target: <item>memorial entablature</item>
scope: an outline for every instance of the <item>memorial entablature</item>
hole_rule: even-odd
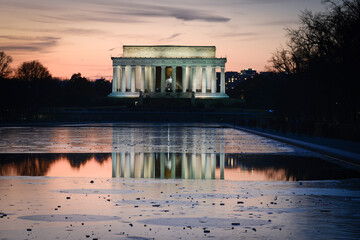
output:
[[[125,45],[123,48],[123,57],[112,57],[113,65],[113,70],[112,93],[108,96],[115,97],[122,97],[124,98],[139,97],[142,93],[144,97],[174,97],[187,98],[191,97],[194,92],[194,98],[225,98],[229,97],[225,93],[225,68],[226,58],[215,58],[216,48],[214,46],[143,46]],[[216,75],[217,68],[221,70],[221,75],[220,84],[217,84]]]

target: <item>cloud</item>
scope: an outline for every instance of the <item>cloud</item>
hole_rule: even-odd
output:
[[[144,23],[149,21],[147,21],[134,18],[130,18],[126,16],[124,16],[107,11],[108,12],[94,10],[94,12],[90,14],[83,14],[79,13],[69,14],[63,14],[56,16],[43,14],[45,15],[41,15],[41,17],[47,20],[38,20],[46,22],[50,19],[52,21],[62,22],[63,21],[72,23],[75,22],[95,22],[126,23]]]
[[[233,32],[235,33],[226,33],[217,35],[217,36],[226,37],[251,37],[260,35],[260,33],[252,32],[243,32],[239,33]]]
[[[229,32],[225,33],[211,34],[210,37],[227,38],[237,38],[241,40],[242,41],[247,41],[257,39],[257,37],[262,35],[262,33],[254,32]]]
[[[167,41],[171,40],[177,37],[183,35],[180,33],[174,33],[176,34],[172,34],[171,36],[164,38],[161,39],[157,42]]]
[[[227,22],[231,19],[224,17],[215,15],[207,12],[203,10],[197,9],[184,8],[173,6],[163,6],[146,4],[138,5],[133,4],[132,7],[123,7],[125,8],[120,7],[113,11],[109,11],[108,13],[118,15],[124,15],[149,18],[147,17],[164,17],[173,18],[185,21],[194,21],[199,20],[197,21],[214,22]]]
[[[85,36],[92,35],[102,35],[107,33],[106,31],[95,29],[91,29],[73,28],[68,28],[60,31],[63,33],[74,35],[87,35]]]
[[[267,4],[284,3],[293,2],[296,0],[243,0],[238,3],[247,4]]]
[[[276,26],[280,25],[281,26],[285,26],[299,24],[299,21],[297,20],[280,20],[276,21],[270,21],[257,24],[254,25],[265,26]]]
[[[58,41],[62,38],[56,37],[51,37],[47,36],[41,37],[17,36],[4,35],[0,35],[0,39],[1,39],[5,40],[0,47],[0,50],[5,51],[24,51],[41,52],[45,51],[50,48],[58,45]]]
[[[125,2],[127,3],[105,1],[104,3],[91,3],[96,5],[92,5],[91,7],[75,8],[63,14],[64,11],[59,11],[52,14],[48,13],[39,15],[42,19],[37,19],[33,21],[45,22],[49,20],[54,21],[87,21],[108,22],[131,23],[139,23],[148,22],[153,18],[173,18],[185,21],[223,22],[229,22],[230,18],[219,16],[213,13],[213,10],[206,11],[203,7],[197,9],[195,8],[190,8],[178,7],[173,4],[170,6],[168,2],[160,4],[159,2],[154,4],[147,2],[142,3],[138,2]],[[85,3],[90,4],[86,0]]]

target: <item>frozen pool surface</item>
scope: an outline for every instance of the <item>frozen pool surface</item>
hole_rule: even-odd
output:
[[[309,154],[309,152],[295,148],[283,143],[231,128],[225,128],[220,125],[208,124],[100,124],[96,125],[92,124],[85,124],[81,125],[65,125],[53,127],[6,127],[0,128],[0,153],[98,153],[121,152],[137,152],[150,153],[154,152],[179,153],[274,153]]]

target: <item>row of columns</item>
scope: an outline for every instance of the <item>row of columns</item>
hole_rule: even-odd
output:
[[[174,179],[180,176],[176,176],[176,168],[181,167],[181,178],[186,179],[216,179],[215,173],[216,167],[216,154],[191,154],[159,153],[157,158],[155,153],[136,153],[130,152],[112,153],[112,177],[139,178],[172,178]],[[224,179],[224,166],[225,154],[220,154],[220,179]],[[159,175],[155,175],[156,163],[157,161],[160,166]],[[166,175],[166,170],[170,171],[170,175]]]
[[[211,67],[211,73],[212,77],[208,80],[207,68],[209,68],[205,66],[201,67],[201,79],[198,79],[196,75],[200,75],[197,72],[198,67],[190,67],[182,66],[182,92],[189,90],[196,93],[198,82],[198,80],[201,81],[201,92],[205,94],[209,88],[213,94],[217,92],[216,67]],[[113,66],[113,71],[112,92],[121,92],[123,93],[128,91],[132,92],[136,92],[136,66],[127,66],[123,65],[121,66]],[[156,66],[141,66],[140,71],[141,71],[140,78],[140,91],[145,91],[145,89],[150,92],[155,92],[156,84]],[[165,92],[166,84],[166,78],[165,73],[166,66],[161,66],[161,77],[160,92]],[[220,93],[225,93],[225,67],[221,67],[220,84]],[[176,77],[176,66],[172,66],[172,91],[175,91],[177,82]],[[126,66],[129,70],[130,69],[127,77],[126,70]],[[145,68],[147,68],[148,75],[145,72]]]

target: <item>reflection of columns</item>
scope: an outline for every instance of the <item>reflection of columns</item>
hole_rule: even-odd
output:
[[[195,159],[194,155],[196,154],[191,154],[189,163],[189,177],[187,178],[192,179],[193,179],[193,164],[195,160]]]
[[[139,160],[140,158],[140,170],[141,168],[140,177],[143,178],[144,178],[144,153],[140,153]]]
[[[220,155],[220,179],[222,179],[223,181],[224,177],[224,165],[225,155],[226,154],[222,153]]]
[[[111,159],[112,157],[112,175],[113,179],[115,177],[117,177],[118,168],[119,166],[117,164],[116,157],[117,153],[113,152],[112,152],[111,156],[112,155]]]
[[[173,154],[170,154],[171,158],[171,178],[174,179],[175,179],[176,175],[176,160],[175,162],[176,158],[175,153],[171,153]]]
[[[216,156],[213,152],[211,155],[211,179],[215,179],[216,162]]]
[[[161,66],[161,92],[165,92],[165,70],[166,66]]]
[[[151,153],[150,156],[150,166],[152,166],[150,177],[153,178],[155,178],[155,153]]]
[[[141,91],[145,92],[144,91],[146,87],[145,74],[145,66],[141,66],[141,82],[140,87]]]
[[[118,80],[117,71],[117,66],[113,66],[113,73],[112,88],[112,92],[117,92],[117,78]]]
[[[182,92],[186,92],[188,87],[188,80],[187,71],[187,67],[183,66],[182,66]]]
[[[121,67],[122,70],[120,71],[122,72],[121,79],[121,92],[126,92],[126,75],[125,68],[126,66],[124,65],[122,66]]]
[[[208,172],[207,165],[207,154],[202,154],[200,155],[201,159],[200,158],[201,162],[201,178],[203,179],[207,179],[207,170]]]
[[[176,92],[176,66],[172,66],[172,92]]]
[[[130,172],[131,174],[131,169],[129,168],[130,166],[130,153],[126,153],[125,156],[125,158],[123,164],[124,168],[123,169],[123,177],[129,178],[130,176],[131,178]]]
[[[134,177],[135,173],[135,154],[136,153],[132,152],[130,154],[130,160],[129,169],[130,177]]]
[[[225,67],[221,67],[221,77],[220,81],[221,85],[220,91],[221,93],[225,93]]]
[[[197,78],[196,74],[197,72],[197,68],[195,67],[190,68],[193,70],[191,70],[192,86],[192,91],[196,93],[197,83]]]
[[[206,67],[202,67],[202,86],[201,84],[202,89],[202,93],[206,93],[206,86],[207,80]]]
[[[120,153],[120,168],[121,172],[120,173],[120,177],[124,177],[125,175],[124,176],[125,166],[126,157],[125,153],[121,152],[123,153]]]
[[[135,76],[136,72],[135,70],[136,70],[135,66],[130,66],[130,78],[129,76],[130,84],[130,90],[131,92],[135,92],[136,74]]]
[[[164,153],[160,153],[160,178],[163,179],[165,178],[165,155]]]
[[[183,179],[187,179],[189,178],[189,174],[188,170],[189,172],[187,161],[187,156],[184,152],[182,155],[181,162],[181,178]]]
[[[212,76],[211,80],[212,78],[211,85],[211,93],[216,93],[217,89],[216,88],[216,67],[212,67]]]

